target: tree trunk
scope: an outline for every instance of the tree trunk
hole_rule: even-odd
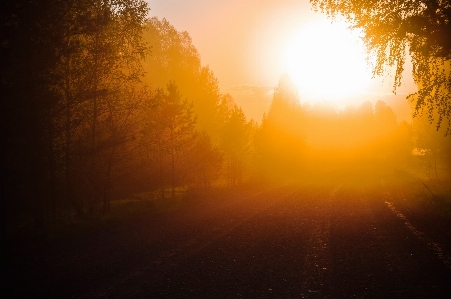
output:
[[[70,58],[67,56],[66,61],[65,96],[66,103],[65,124],[65,194],[66,200],[69,205],[73,205],[77,213],[80,214],[78,205],[74,202],[72,190],[71,163],[71,155],[70,151],[71,137],[71,106],[70,77]]]
[[[164,171],[163,162],[163,155],[161,147],[161,145],[159,142],[158,147],[158,152],[159,160],[160,176],[160,180],[161,198],[163,199],[165,198],[164,181],[164,176],[163,169]]]
[[[173,135],[173,131],[171,128],[171,176],[172,194],[172,199],[176,198],[175,197],[175,170],[174,151],[174,144]]]

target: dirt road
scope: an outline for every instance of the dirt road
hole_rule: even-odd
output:
[[[449,240],[431,240],[418,228],[414,227],[390,200],[390,193],[381,185],[375,188],[350,186],[346,180],[334,179],[320,184],[304,182],[287,186],[256,188],[249,188],[230,195],[199,202],[185,209],[166,213],[150,219],[138,219],[125,226],[104,229],[62,244],[38,248],[27,255],[18,257],[3,269],[2,291],[7,297],[44,298],[447,298],[451,292],[451,269],[447,261],[449,254],[445,245]]]

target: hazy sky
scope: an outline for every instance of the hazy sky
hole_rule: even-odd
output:
[[[313,12],[308,1],[258,0],[149,0],[152,16],[164,17],[178,30],[188,31],[201,56],[203,65],[209,65],[217,76],[222,87],[227,87],[238,84],[274,85],[282,73],[280,52],[288,37],[301,26],[313,18],[324,17]]]
[[[237,88],[242,91],[244,85],[261,87],[259,91],[264,93],[266,86],[272,87],[276,85],[280,77],[284,72],[283,56],[284,48],[295,33],[313,22],[327,19],[324,14],[313,11],[308,0],[148,0],[151,10],[150,15],[161,19],[166,18],[178,31],[188,31],[201,57],[202,65],[209,65],[218,79],[222,92],[230,92],[238,102],[242,105],[244,110],[250,110],[245,105],[252,105],[255,109],[256,117],[261,114],[261,110],[269,104],[270,96],[266,97],[267,101],[255,103],[258,99],[249,96],[245,97],[236,92]],[[391,81],[388,77],[383,84],[381,79],[373,80],[364,92],[382,94],[388,94],[391,90]],[[411,93],[414,89],[409,72],[411,66],[407,66],[406,79],[403,87],[399,89],[398,94]],[[386,102],[391,101],[386,95]]]

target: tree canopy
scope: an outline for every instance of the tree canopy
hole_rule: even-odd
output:
[[[112,185],[112,177],[120,161],[124,161],[134,133],[136,109],[145,97],[145,88],[139,88],[142,75],[142,61],[149,52],[142,35],[148,12],[147,2],[140,0],[99,1],[76,0],[50,0],[46,1],[2,1],[0,5],[0,67],[1,71],[0,90],[1,131],[0,142],[2,146],[0,154],[1,177],[9,182],[1,185],[1,216],[3,237],[6,218],[5,209],[32,212],[36,226],[42,226],[46,219],[58,217],[57,213],[72,206],[81,216],[86,209],[96,211],[103,201],[104,213],[109,209],[109,191]],[[22,190],[22,195],[17,196],[17,190]]]
[[[409,51],[412,58],[413,68],[413,77],[419,88],[417,92],[408,96],[415,104],[414,116],[419,115],[426,110],[430,123],[435,122],[438,131],[445,120],[446,134],[450,134],[451,126],[451,81],[450,70],[451,48],[451,2],[447,0],[400,0],[396,1],[382,0],[361,1],[353,0],[311,0],[314,9],[324,12],[333,19],[341,16],[350,24],[352,28],[362,30],[364,35],[363,40],[367,48],[369,60],[373,68],[373,75],[379,76],[395,68],[393,92],[400,86],[406,57],[406,52]]]
[[[165,88],[167,82],[172,81],[176,82],[179,90],[185,96],[194,104],[193,110],[198,118],[196,128],[205,131],[209,134],[218,135],[218,128],[221,117],[217,108],[220,104],[221,98],[219,87],[219,83],[211,69],[207,66],[202,66],[199,53],[192,43],[189,33],[185,31],[179,31],[164,18],[160,20],[156,17],[152,17],[146,24],[146,31],[144,34],[144,38],[152,49],[152,53],[145,62],[143,66],[146,72],[144,82],[148,84],[152,90],[159,88]],[[216,136],[211,136],[214,140]]]

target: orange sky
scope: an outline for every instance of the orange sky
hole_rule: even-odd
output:
[[[263,112],[268,108],[271,98],[271,90],[277,83],[281,75],[285,72],[282,54],[285,46],[294,33],[313,22],[326,19],[325,15],[313,11],[308,0],[201,0],[148,0],[151,10],[150,16],[165,17],[178,31],[188,31],[201,56],[203,65],[209,65],[219,80],[221,91],[230,93],[248,116],[259,121]],[[416,91],[410,75],[411,66],[407,64],[404,85],[398,91],[397,97],[391,94],[391,78],[373,80],[356,98],[355,103],[369,99],[373,101],[381,96],[398,114],[400,119],[408,118],[408,105],[404,95]]]

